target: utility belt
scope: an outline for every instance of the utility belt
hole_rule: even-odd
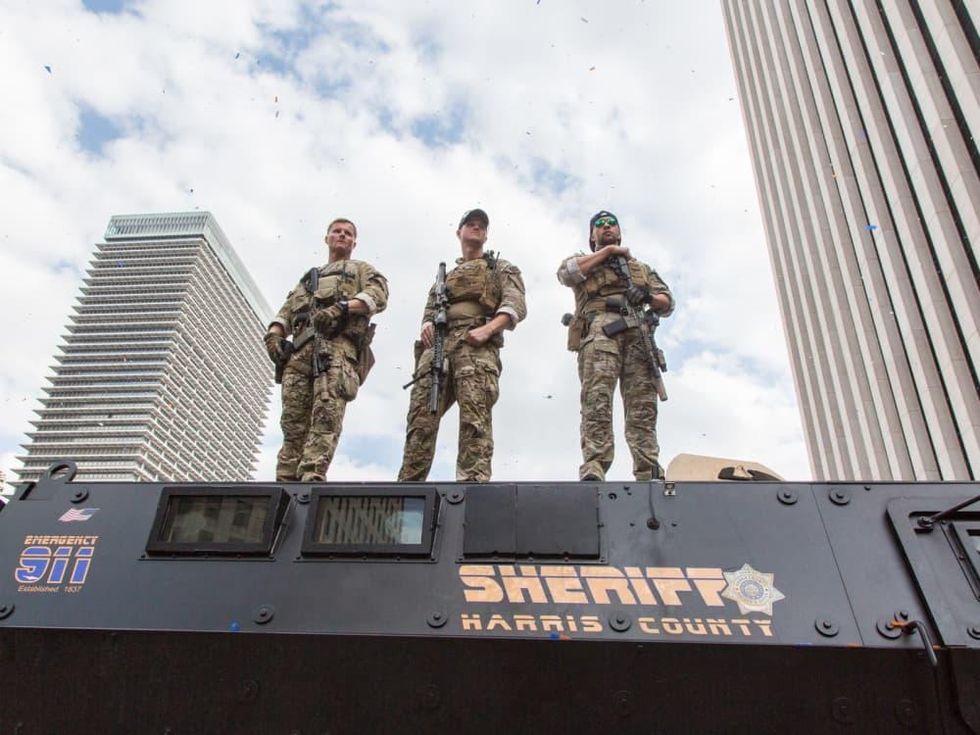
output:
[[[590,299],[584,306],[582,310],[582,315],[589,323],[600,313],[609,312],[622,313],[625,305],[625,297],[623,293],[618,293],[607,296]]]

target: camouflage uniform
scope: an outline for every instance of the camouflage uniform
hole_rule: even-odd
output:
[[[339,260],[319,268],[319,282],[315,297],[317,305],[321,308],[342,300],[360,299],[368,306],[370,315],[350,315],[337,337],[318,340],[328,357],[328,368],[313,385],[313,358],[317,340],[312,338],[310,319],[313,298],[302,281],[292,290],[273,322],[280,325],[296,344],[303,344],[291,356],[283,372],[281,425],[284,441],[278,456],[276,480],[324,481],[341,433],[346,404],[355,398],[359,387],[358,360],[362,349],[367,350],[370,316],[385,309],[388,297],[387,280],[369,264],[355,260]]]
[[[465,336],[469,330],[482,325],[495,315],[503,313],[512,317],[511,328],[526,316],[525,289],[519,269],[505,260],[497,259],[491,268],[492,258],[486,256],[468,261],[457,259],[457,267],[447,274],[446,283],[451,305],[448,311],[449,319],[445,342],[445,354],[448,365],[440,390],[437,414],[430,414],[428,408],[431,382],[432,348],[424,349],[421,342],[416,342],[416,376],[420,376],[411,393],[403,461],[398,477],[399,481],[426,480],[431,467],[441,417],[455,401],[459,403],[460,422],[456,477],[457,481],[486,481],[490,480],[493,449],[492,409],[498,397],[498,382],[501,369],[499,350],[504,342],[499,333],[482,345],[474,347],[466,343]],[[430,289],[422,323],[433,322],[435,315],[435,288]]]
[[[610,338],[601,329],[621,318],[619,312],[606,310],[606,297],[625,294],[626,285],[607,263],[602,263],[585,276],[576,264],[581,253],[564,261],[557,272],[560,283],[572,288],[575,296],[575,317],[569,327],[569,349],[578,352],[578,368],[581,387],[580,399],[582,463],[578,477],[595,476],[603,479],[613,461],[612,398],[618,380],[625,410],[625,436],[633,457],[633,473],[637,480],[650,480],[658,464],[659,448],[656,435],[657,394],[644,352],[645,348],[638,328],[627,329]],[[667,294],[671,306],[660,316],[668,316],[674,309],[674,299],[669,289],[656,272],[636,259],[628,258],[628,264],[634,284],[648,288],[652,294]]]

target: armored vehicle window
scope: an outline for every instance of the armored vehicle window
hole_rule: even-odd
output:
[[[438,506],[438,495],[433,488],[420,489],[407,493],[401,488],[321,488],[313,491],[313,511],[309,516],[304,534],[303,553],[310,556],[353,555],[384,556],[426,556],[431,553],[433,532]]]
[[[163,488],[147,547],[149,554],[185,555],[270,555],[277,530],[281,524],[289,498],[281,488],[251,488],[189,487],[189,488]]]

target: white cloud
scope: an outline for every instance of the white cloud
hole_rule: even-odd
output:
[[[11,103],[0,117],[0,263],[6,276],[0,301],[4,332],[25,337],[0,370],[5,426],[0,451],[16,452],[78,285],[78,276],[111,213],[205,209],[213,212],[274,309],[302,272],[323,259],[323,226],[337,214],[359,223],[359,256],[377,265],[391,279],[391,307],[378,318],[377,368],[349,413],[331,479],[387,479],[396,474],[408,396],[399,386],[407,380],[422,303],[438,262],[457,256],[454,231],[460,212],[478,204],[491,214],[490,246],[521,267],[528,287],[529,318],[507,337],[500,401],[495,414],[495,477],[502,479],[571,479],[578,465],[578,389],[574,356],[566,352],[560,319],[572,298],[553,276],[560,260],[585,245],[588,215],[609,207],[623,218],[627,246],[657,268],[678,294],[679,307],[658,334],[672,364],[659,429],[665,459],[682,450],[757,459],[793,479],[809,477],[750,167],[719,10],[716,2],[593,5],[582,2],[428,4],[423,2],[289,3],[268,0],[204,3],[143,0],[132,13],[98,16],[67,0],[57,3],[0,6],[0,93]],[[94,155],[78,139],[82,104],[110,120],[123,134]],[[454,412],[444,420],[433,479],[452,479],[456,437]],[[278,441],[278,403],[273,402],[258,477],[272,478]],[[423,120],[445,133],[433,147],[412,134]],[[631,464],[620,432],[614,478],[628,478]]]

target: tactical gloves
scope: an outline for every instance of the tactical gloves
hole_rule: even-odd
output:
[[[646,286],[634,285],[625,292],[625,296],[628,302],[634,306],[638,306],[648,301],[650,297],[650,291]]]
[[[328,307],[320,309],[316,312],[313,318],[313,324],[316,330],[322,335],[327,337],[331,337],[337,334],[345,321],[348,313],[348,302],[344,301],[340,301]]]
[[[282,337],[275,332],[269,331],[264,337],[264,342],[269,356],[273,363],[277,364],[281,361],[283,356],[282,345]]]

